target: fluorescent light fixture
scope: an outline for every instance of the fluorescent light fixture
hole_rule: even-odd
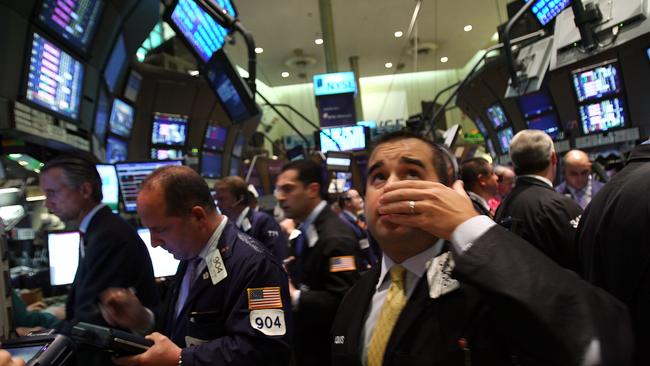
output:
[[[319,45],[323,44],[323,39],[319,38],[318,38],[314,40],[315,44]]]
[[[260,47],[256,47],[255,50],[254,50],[256,54],[260,54],[264,52],[264,49]]]
[[[440,61],[443,63],[445,63],[449,61],[448,57],[444,56],[445,57],[441,57]]]
[[[286,72],[282,72],[281,75],[283,78],[286,78],[290,76],[290,73],[285,71]]]
[[[394,31],[394,36],[395,38],[399,38],[403,36],[403,32],[401,31],[396,31],[395,33]]]
[[[390,62],[388,62],[384,64],[385,68],[392,68],[393,64]]]
[[[463,29],[464,29],[465,32],[470,32],[473,28],[473,26],[468,24],[469,25],[465,25]]]
[[[192,76],[195,76],[199,75],[199,71],[197,70],[188,70],[188,74]]]

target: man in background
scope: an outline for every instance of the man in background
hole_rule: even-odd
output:
[[[362,269],[368,269],[377,262],[378,248],[373,248],[368,236],[366,223],[359,216],[363,211],[364,202],[358,191],[354,189],[350,189],[339,196],[338,203],[342,210],[338,217],[353,230],[357,239],[362,255]]]
[[[575,149],[567,152],[564,158],[564,169],[565,181],[558,185],[554,190],[569,197],[576,201],[583,209],[589,204],[592,199],[605,184],[593,178],[592,173],[592,164],[587,154],[583,151]]]
[[[460,176],[462,181],[476,211],[480,214],[492,218],[493,214],[491,213],[488,201],[496,195],[498,186],[497,177],[493,170],[492,165],[486,160],[482,158],[473,158],[465,161],[461,164],[460,171]]]
[[[499,165],[494,166],[494,171],[497,176],[497,193],[492,199],[488,200],[488,204],[492,213],[496,213],[496,211],[501,202],[505,199],[514,187],[515,178],[515,174],[511,167],[507,166]]]

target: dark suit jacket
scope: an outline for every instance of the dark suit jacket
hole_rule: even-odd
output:
[[[239,231],[230,221],[225,227],[218,244],[227,273],[227,277],[214,285],[206,267],[198,276],[193,285],[183,308],[177,319],[175,309],[181,282],[187,267],[187,261],[182,261],[175,278],[177,279],[167,297],[162,311],[158,319],[157,328],[183,349],[182,353],[183,365],[284,365],[288,365],[293,326],[290,297],[288,291],[288,278],[281,265],[260,243]],[[284,335],[268,336],[253,327],[255,320],[249,307],[248,289],[258,289],[268,287],[280,287],[282,307],[286,331]],[[207,342],[195,347],[188,347],[186,340],[187,336]],[[280,320],[274,316],[270,318],[275,327]]]
[[[592,200],[581,218],[577,238],[581,262],[581,272],[586,280],[605,289],[628,305],[635,329],[637,350],[636,365],[646,365],[650,363],[650,248],[648,242],[650,235],[650,145],[640,145],[633,150],[624,169],[613,177]]]
[[[244,232],[248,235],[254,238],[264,245],[281,263],[287,256],[288,246],[288,242],[279,225],[271,215],[250,209],[245,219],[248,220],[251,226],[250,229]]]
[[[352,230],[332,211],[327,205],[315,220],[313,224],[317,231],[319,239],[314,246],[310,248],[305,240],[305,247],[301,255],[297,256],[295,267],[299,273],[289,270],[293,281],[300,278],[295,285],[301,289],[301,294],[298,309],[295,313],[296,319],[295,360],[298,365],[330,365],[330,359],[329,334],[333,320],[340,302],[347,291],[360,277],[360,252],[358,243]],[[341,256],[353,256],[356,260],[356,270],[335,272],[330,271],[330,259]],[[295,238],[289,251],[295,256]]]
[[[376,264],[378,260],[378,251],[376,243],[370,241],[369,238],[368,232],[360,227],[357,221],[344,212],[339,214],[339,218],[353,230],[360,247],[361,257],[362,271]],[[361,240],[365,240],[367,246],[364,248],[361,247]]]
[[[505,226],[528,242],[532,244],[563,267],[576,271],[578,266],[577,249],[575,243],[575,236],[579,219],[582,212],[581,207],[572,199],[554,191],[552,187],[537,179],[530,177],[518,177],[514,188],[498,208],[495,217],[495,221]]]
[[[594,338],[600,341],[603,365],[626,365],[630,357],[630,326],[626,308],[607,293],[582,281],[574,273],[564,270],[519,238],[496,225],[477,240],[465,253],[454,256],[456,263],[452,276],[460,281],[461,287],[436,299],[429,298],[426,274],[422,278],[402,311],[388,342],[383,365],[454,365],[579,365],[587,347]],[[361,365],[362,331],[380,271],[378,266],[367,273],[348,293],[341,304],[332,331],[332,366]],[[467,349],[461,348],[463,339]]]

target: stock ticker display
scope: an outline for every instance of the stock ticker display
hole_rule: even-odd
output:
[[[72,47],[84,52],[87,50],[97,28],[99,21],[100,14],[104,4],[104,0],[44,0],[38,16],[39,20],[48,28],[58,34]]]

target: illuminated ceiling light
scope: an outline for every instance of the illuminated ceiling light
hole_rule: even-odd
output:
[[[286,72],[282,72],[281,75],[283,78],[286,78],[290,76],[290,73],[285,71]]]
[[[314,40],[315,44],[319,45],[323,44],[323,39],[319,38],[318,38]]]
[[[396,31],[395,33],[394,31],[394,36],[395,38],[399,38],[403,36],[403,32],[401,31]]]
[[[388,62],[384,64],[385,68],[392,68],[393,66],[394,65],[390,62]]]
[[[449,61],[448,57],[441,57],[440,61],[443,63],[445,63]]]
[[[264,52],[264,49],[260,47],[256,47],[258,48],[255,48],[255,52],[256,54],[260,54]]]
[[[197,70],[188,70],[188,74],[192,76],[195,76],[199,75],[199,71]]]
[[[469,32],[473,29],[472,25],[468,25],[470,24],[466,25],[465,25],[463,29],[464,29],[465,32]]]

